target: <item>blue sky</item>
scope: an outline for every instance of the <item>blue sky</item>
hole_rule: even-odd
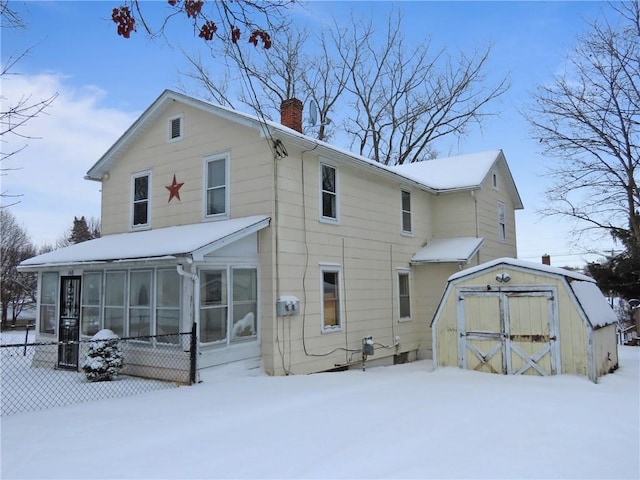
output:
[[[30,122],[23,134],[40,138],[29,140],[14,138],[1,147],[7,151],[29,144],[2,167],[15,169],[0,177],[3,192],[22,195],[19,203],[10,208],[36,244],[53,243],[70,227],[74,216],[100,217],[99,184],[82,179],[88,169],[165,88],[177,89],[185,80],[181,74],[189,70],[183,54],[203,49],[203,41],[194,37],[188,23],[176,20],[169,27],[170,42],[148,40],[141,31],[126,40],[117,36],[109,15],[118,2],[84,1],[11,2],[22,16],[26,30],[2,30],[2,64],[12,55],[33,46],[29,56],[18,63],[15,70],[19,75],[3,78],[2,96],[14,100],[25,94],[35,100],[56,93],[60,94],[46,115]],[[608,11],[605,2],[480,2],[416,2],[393,3],[403,13],[408,41],[423,42],[429,37],[435,50],[444,46],[451,54],[469,53],[493,44],[488,82],[508,75],[512,87],[497,107],[502,113],[498,118],[491,118],[462,141],[451,140],[437,145],[441,157],[497,149],[503,149],[526,209],[517,213],[519,258],[538,262],[541,254],[550,253],[554,265],[579,265],[599,257],[583,254],[588,249],[603,252],[612,247],[608,240],[584,240],[577,245],[569,233],[571,226],[567,221],[538,215],[544,204],[544,190],[549,181],[541,175],[553,160],[543,158],[521,114],[537,84],[550,81],[553,74],[562,70],[578,35],[588,30],[587,23]],[[312,2],[292,10],[289,18],[312,29],[325,28],[332,16],[344,18],[352,11],[384,26],[391,2]],[[142,3],[152,19],[168,9],[164,1]]]

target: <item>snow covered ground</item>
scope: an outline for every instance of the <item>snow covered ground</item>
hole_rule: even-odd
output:
[[[248,361],[207,371],[199,385],[2,417],[1,478],[75,479],[264,478],[557,478],[640,479],[640,347],[620,347],[621,369],[594,384],[581,377],[562,375],[553,377],[503,376],[445,368],[432,371],[431,361],[345,372],[270,378]]]

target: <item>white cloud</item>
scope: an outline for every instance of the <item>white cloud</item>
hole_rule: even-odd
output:
[[[3,162],[2,191],[15,195],[22,195],[18,204],[10,207],[17,220],[27,231],[35,244],[54,243],[72,224],[73,216],[100,217],[100,184],[83,178],[88,170],[119,137],[137,117],[138,112],[126,112],[104,106],[100,103],[108,96],[106,92],[94,86],[73,87],[68,77],[54,74],[16,76],[2,79],[2,101],[7,105],[13,105],[23,97],[30,96],[31,103],[49,98],[57,93],[57,98],[45,113],[29,121],[20,132],[23,137],[7,134],[2,140],[3,153],[13,152],[26,145],[26,148]],[[11,198],[4,198],[3,204],[11,204]]]

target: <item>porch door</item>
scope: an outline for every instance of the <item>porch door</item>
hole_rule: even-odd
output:
[[[60,308],[59,331],[58,364],[58,368],[77,370],[78,368],[79,340],[81,276],[67,276],[61,278],[61,293]]]

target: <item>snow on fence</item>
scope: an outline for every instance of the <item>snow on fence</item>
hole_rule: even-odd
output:
[[[156,390],[192,384],[195,377],[195,345],[193,332],[180,334],[122,338],[118,340],[122,350],[123,366],[118,375],[109,381],[91,382],[81,369],[90,346],[96,340],[82,340],[75,342],[34,342],[30,339],[16,343],[6,344],[3,333],[3,342],[0,346],[0,416],[96,400],[129,396]],[[69,357],[73,358],[75,365],[65,365]],[[11,341],[18,338],[12,335]]]

